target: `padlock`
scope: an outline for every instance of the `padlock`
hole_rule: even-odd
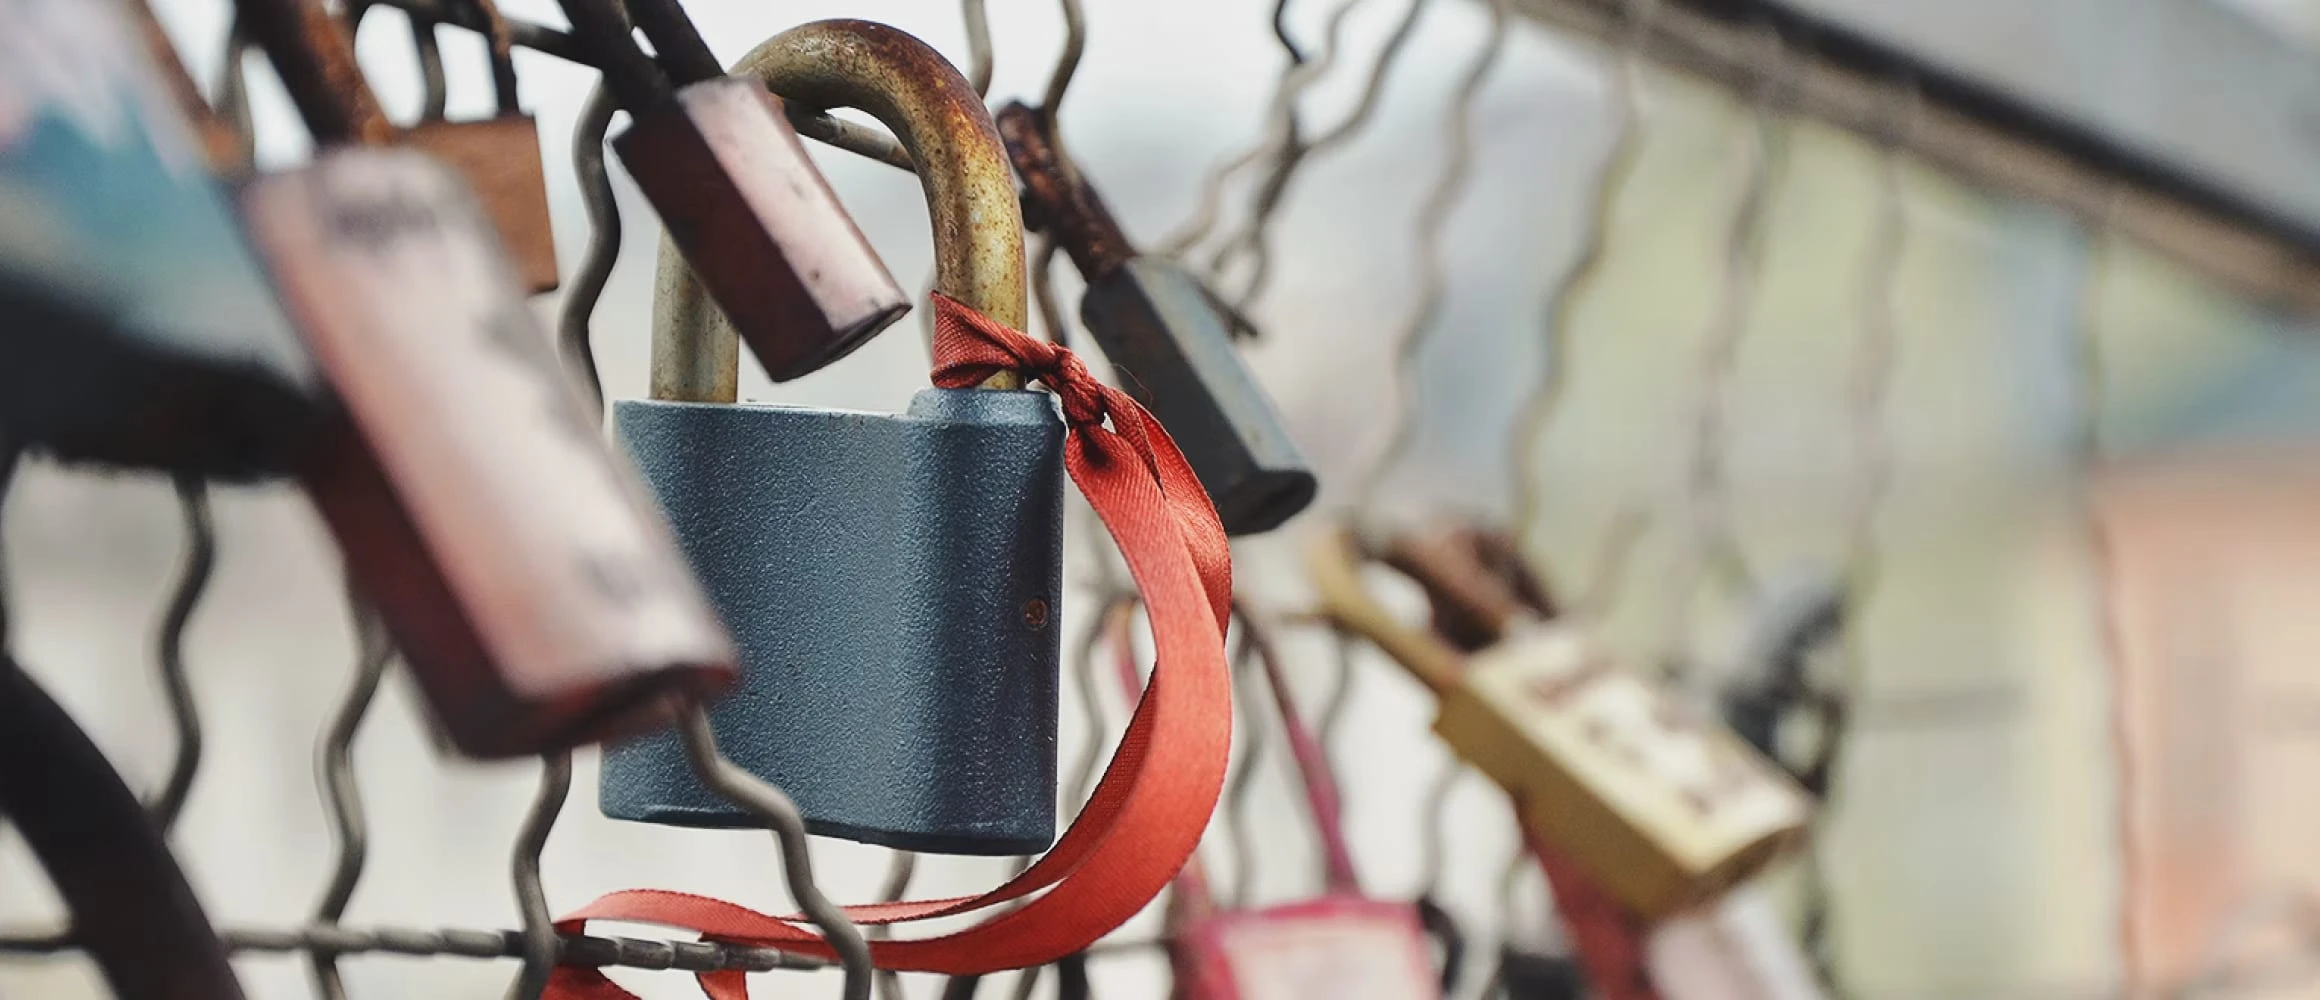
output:
[[[1428,933],[1417,905],[1364,897],[1337,815],[1340,800],[1320,746],[1291,697],[1286,679],[1267,643],[1255,649],[1267,677],[1324,859],[1324,892],[1319,898],[1249,910],[1218,910],[1197,858],[1174,881],[1167,919],[1180,1000],[1430,1000],[1443,996],[1442,973],[1436,968]],[[1142,690],[1127,615],[1110,621],[1110,644],[1124,695]],[[1456,962],[1455,949],[1446,949],[1444,962]]]
[[[314,0],[244,0],[243,11],[323,146],[309,166],[253,181],[243,200],[251,231],[350,417],[345,434],[315,451],[302,470],[310,494],[339,542],[355,588],[376,607],[411,665],[446,737],[465,753],[488,757],[538,754],[631,732],[665,721],[683,698],[712,696],[738,674],[729,640],[635,477],[605,446],[589,408],[566,380],[491,223],[457,174],[412,149],[339,146],[354,138],[393,138],[356,68],[344,29]]]
[[[696,570],[740,642],[745,664],[741,689],[711,711],[720,747],[740,766],[788,791],[816,833],[924,852],[1006,855],[1041,851],[1054,837],[1061,541],[1063,423],[1050,395],[1007,388],[921,390],[903,415],[733,403],[738,354],[729,328],[710,322],[699,284],[664,280],[656,291],[653,399],[617,402],[614,425],[672,520]],[[854,20],[808,23],[769,40],[743,59],[752,91],[810,84],[815,103],[866,109],[894,130],[919,164],[938,241],[937,289],[1013,327],[1025,319],[1024,265],[1019,218],[999,141],[976,93],[931,47],[891,27]],[[611,817],[707,828],[748,826],[756,821],[698,783],[674,735],[660,734],[606,750],[600,806]],[[664,244],[664,275],[682,261]]]
[[[1268,397],[1235,349],[1226,315],[1193,275],[1169,259],[1139,255],[1084,174],[1062,164],[1052,141],[1048,114],[1013,102],[998,113],[998,124],[1023,185],[1029,221],[1055,239],[1087,281],[1080,308],[1083,322],[1119,375],[1119,383],[1158,418],[1178,443],[1214,503],[1228,535],[1268,532],[1303,510],[1317,493],[1315,476]]]
[[[287,317],[209,169],[187,115],[208,116],[197,97],[168,83],[185,75],[165,37],[141,34],[131,10],[109,0],[0,0],[0,209],[0,439],[69,460],[155,468],[235,479],[282,473],[331,412],[328,389]]]
[[[635,48],[617,0],[560,0],[577,33],[590,42],[603,65],[605,84],[634,121],[611,145],[658,214],[682,261],[664,252],[656,300],[693,303],[723,338],[728,323],[774,381],[793,379],[820,369],[862,345],[909,310],[908,299],[808,157],[778,98],[756,80],[724,77],[675,0],[633,0],[628,4],[671,69],[665,73]],[[831,77],[840,67],[803,53],[787,57],[787,66],[736,67],[743,76],[777,75],[792,92],[783,96],[820,105],[849,82]],[[707,286],[707,301],[666,286],[695,282]]]
[[[1369,595],[1359,577],[1365,547],[1349,527],[1324,530],[1309,551],[1309,569],[1329,617],[1385,649],[1437,693],[1441,703],[1435,729],[1459,756],[1516,795],[1527,826],[1631,910],[1652,919],[1712,898],[1797,846],[1810,815],[1811,801],[1786,775],[1723,726],[1618,665],[1578,628],[1543,618],[1490,570],[1486,552],[1470,532],[1401,539],[1369,547],[1436,597],[1457,599],[1467,620],[1486,624],[1495,643],[1469,656],[1443,639],[1400,622]]]
[[[479,121],[452,121],[426,117],[405,132],[403,141],[459,172],[481,202],[503,240],[525,288],[535,295],[554,290],[560,281],[536,119],[521,109],[509,27],[495,0],[461,0],[475,4],[485,25],[496,106],[495,116]],[[414,24],[414,30],[433,31],[435,26]]]

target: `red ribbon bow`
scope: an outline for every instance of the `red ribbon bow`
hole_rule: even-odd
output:
[[[979,896],[847,907],[857,924],[887,924],[962,914],[1048,891],[1021,906],[964,930],[931,938],[869,942],[881,968],[971,976],[1050,962],[1085,948],[1137,913],[1169,882],[1192,854],[1219,798],[1229,751],[1231,690],[1223,643],[1230,603],[1230,550],[1215,510],[1184,457],[1158,422],[1127,394],[1096,381],[1073,352],[1014,331],[937,292],[933,383],[946,388],[972,387],[1002,370],[1016,370],[1048,387],[1059,399],[1068,427],[1065,467],[1115,540],[1144,599],[1158,654],[1152,677],[1109,766],[1078,818],[1046,855],[1012,881]],[[629,890],[606,895],[557,921],[559,930],[575,933],[590,919],[648,923],[699,931],[705,940],[771,947],[832,959],[833,952],[801,917],[777,917],[712,898],[657,890]],[[558,967],[542,1000],[635,1000],[593,968]],[[743,973],[726,970],[697,977],[710,1000],[748,1000]]]

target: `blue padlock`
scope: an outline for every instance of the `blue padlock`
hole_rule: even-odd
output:
[[[655,309],[652,399],[616,403],[615,424],[743,653],[742,685],[710,710],[720,748],[737,764],[789,793],[816,834],[935,853],[1007,855],[1042,851],[1054,838],[1064,425],[1051,395],[1023,390],[1013,372],[975,389],[925,389],[902,415],[735,403],[739,342],[675,252],[664,243]],[[887,123],[917,164],[938,238],[937,289],[1009,326],[1023,326],[1026,306],[1020,213],[1003,148],[982,102],[955,69],[918,39],[881,24],[838,20],[800,26],[752,50],[735,71],[809,107],[857,107]],[[700,784],[671,732],[606,748],[600,807],[615,818],[697,827],[746,827],[757,821]]]
[[[144,11],[109,0],[0,0],[0,182],[0,448],[31,446],[65,459],[239,478],[282,472],[332,410],[331,395],[254,255],[210,169],[189,111],[205,115],[164,39],[150,45],[134,19]]]

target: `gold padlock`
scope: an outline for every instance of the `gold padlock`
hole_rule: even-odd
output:
[[[1468,528],[1368,545],[1347,526],[1322,531],[1308,552],[1308,567],[1328,618],[1379,646],[1438,694],[1437,732],[1458,755],[1507,789],[1522,806],[1524,824],[1634,913],[1652,919],[1710,900],[1799,844],[1812,810],[1811,800],[1783,773],[1712,718],[1621,667],[1580,629],[1553,620],[1542,589],[1501,555],[1512,549]],[[1438,635],[1402,622],[1377,602],[1359,578],[1365,561],[1385,562],[1423,586],[1435,608]],[[1443,635],[1462,636],[1463,650]]]

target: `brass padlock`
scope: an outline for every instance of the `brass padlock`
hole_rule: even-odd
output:
[[[344,146],[349,140],[390,141],[394,135],[360,76],[342,27],[314,0],[244,0],[243,12],[324,147],[309,166],[255,180],[244,196],[252,232],[351,420],[343,438],[316,452],[304,470],[308,490],[339,542],[353,583],[385,619],[450,741],[467,754],[486,757],[536,754],[637,731],[667,720],[678,699],[722,692],[737,676],[734,649],[632,471],[606,448],[590,409],[567,381],[491,224],[457,174],[413,150]]]
[[[1307,507],[1317,492],[1316,477],[1266,394],[1237,352],[1225,313],[1196,277],[1169,259],[1139,255],[1085,176],[1062,162],[1052,141],[1052,117],[1018,102],[1000,110],[996,119],[1024,188],[1027,223],[1053,237],[1083,275],[1087,288],[1080,305],[1083,322],[1117,372],[1120,384],[1155,415],[1176,441],[1209,494],[1229,535],[1258,534],[1275,528]]]
[[[1546,619],[1489,568],[1488,549],[1470,532],[1395,539],[1367,548],[1349,526],[1323,531],[1309,549],[1308,567],[1329,618],[1381,646],[1436,692],[1441,704],[1435,729],[1460,757],[1515,794],[1528,827],[1634,912],[1651,919],[1709,900],[1798,845],[1811,811],[1810,800],[1786,775],[1716,721],[1622,667],[1578,628]],[[1492,644],[1470,655],[1439,637],[1400,622],[1371,596],[1360,580],[1361,563],[1371,558],[1390,562],[1439,600],[1449,598]]]
[[[536,119],[521,109],[509,27],[495,0],[462,0],[475,4],[484,21],[497,111],[492,118],[474,121],[451,121],[430,115],[405,131],[403,141],[459,172],[492,219],[514,262],[523,286],[535,295],[556,289],[559,273]],[[413,31],[434,31],[435,25],[414,22]]]
[[[629,7],[660,53],[666,73],[637,49],[615,0],[559,0],[577,32],[593,46],[601,60],[606,85],[634,123],[611,144],[660,217],[669,239],[690,269],[661,270],[661,282],[698,280],[714,303],[709,319],[729,323],[771,378],[782,382],[818,370],[861,346],[909,310],[907,297],[814,166],[776,96],[754,80],[724,77],[675,0],[633,0]],[[833,66],[793,74],[803,92],[788,96],[811,102],[827,91]]]

